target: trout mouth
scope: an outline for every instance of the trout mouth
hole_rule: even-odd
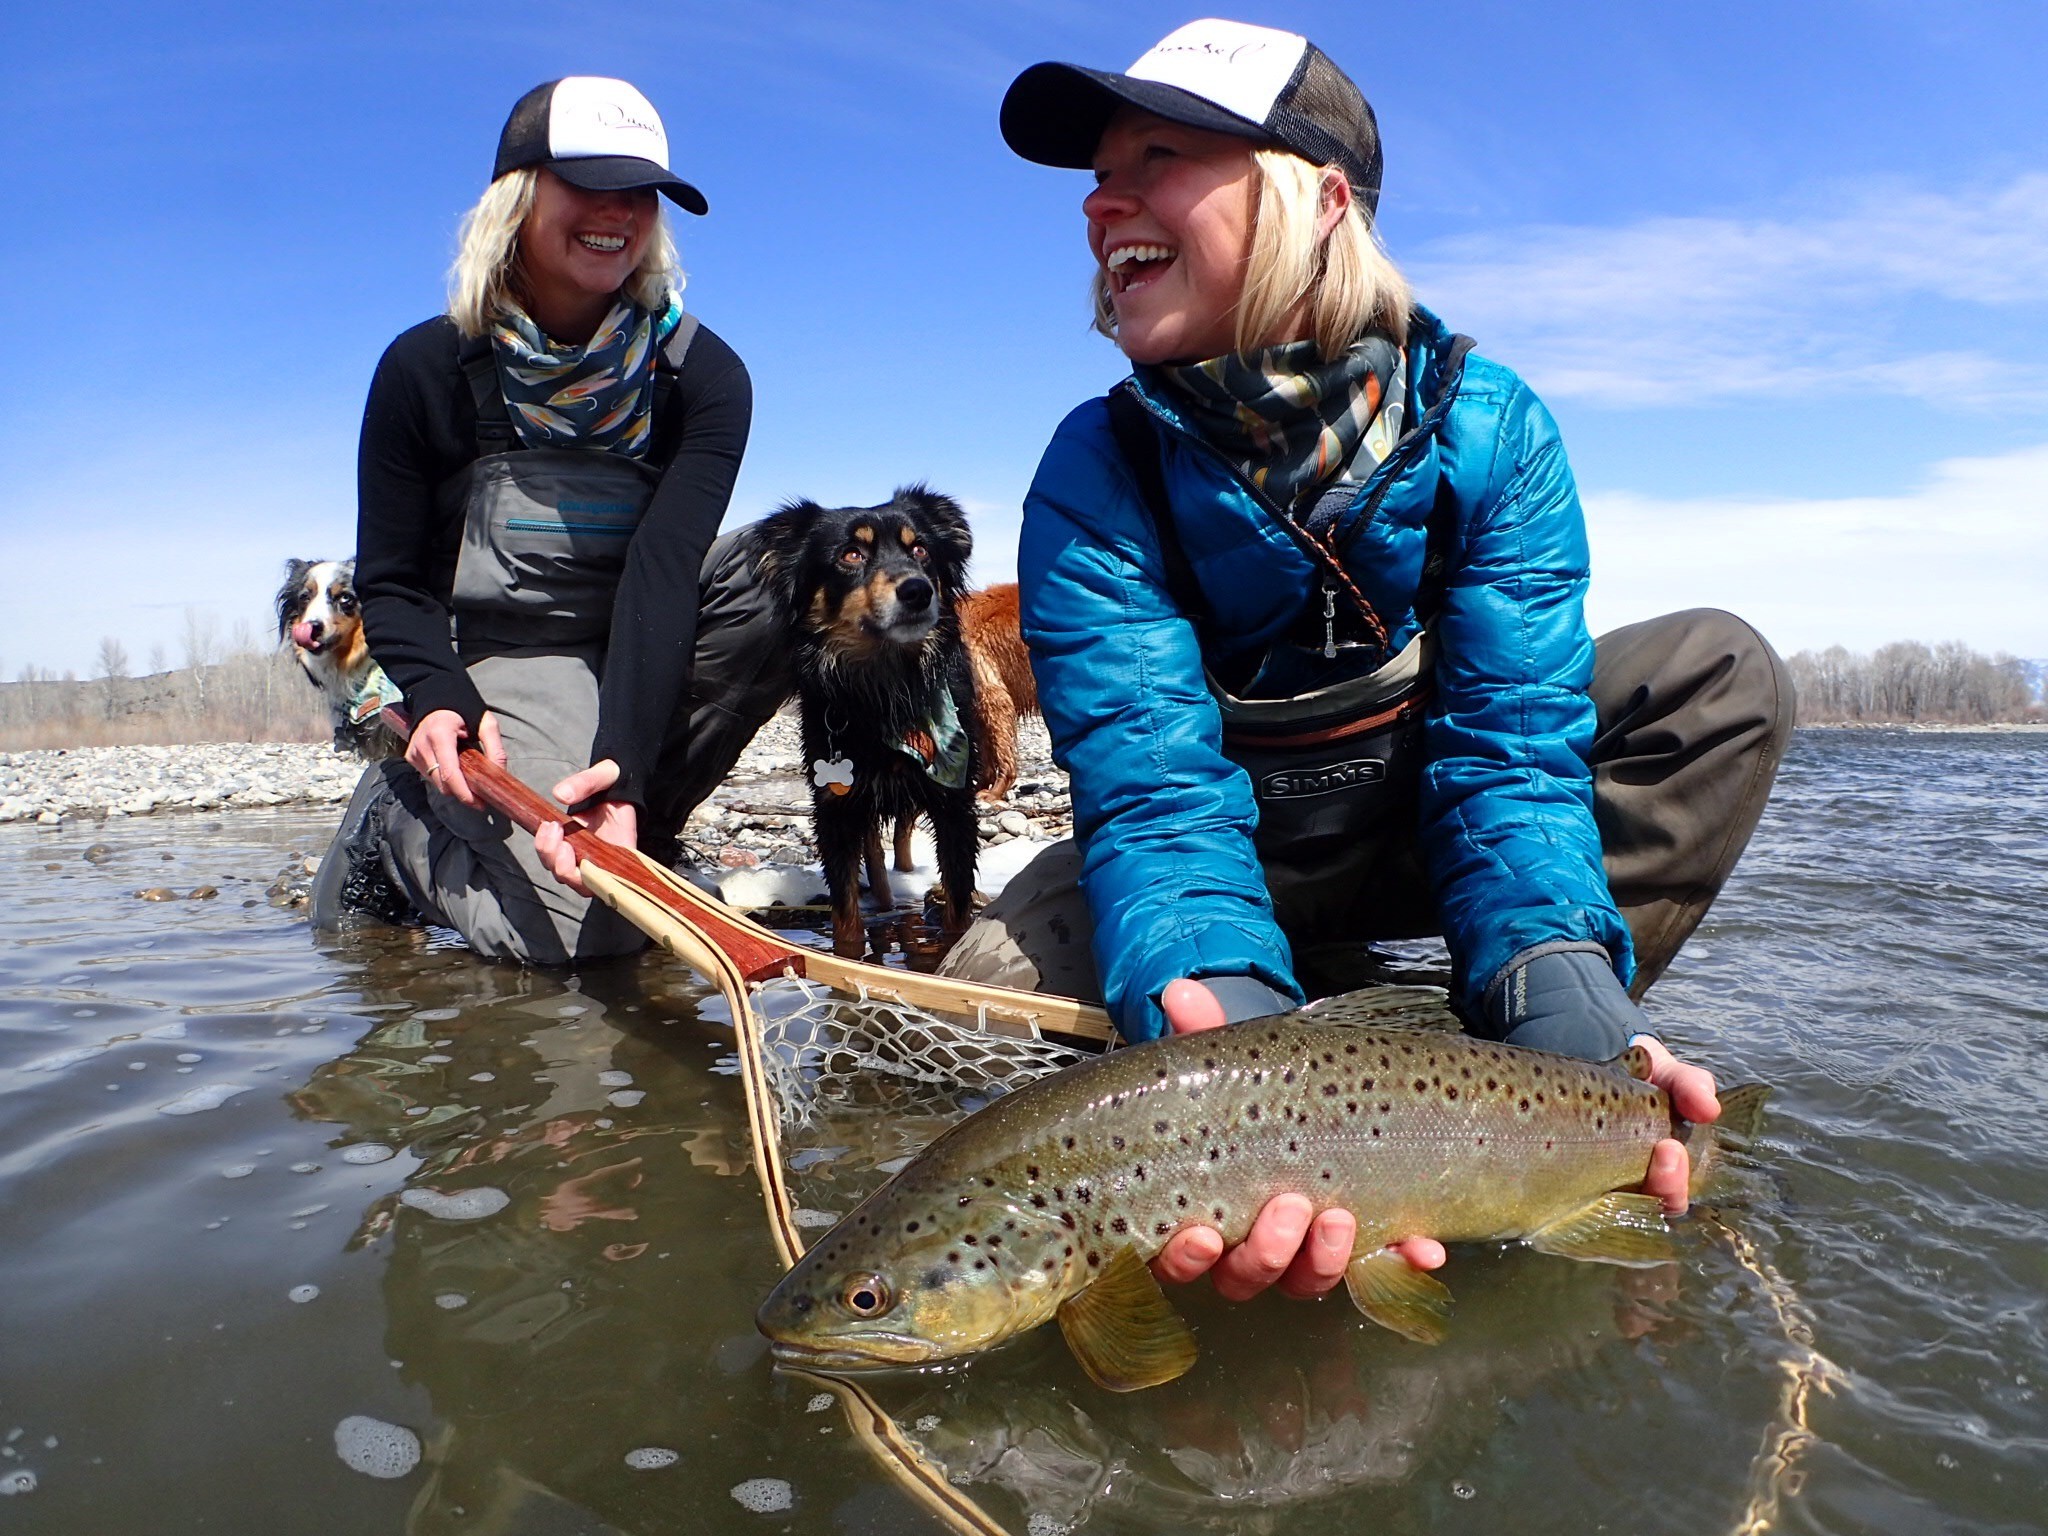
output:
[[[928,1363],[942,1357],[942,1352],[928,1340],[904,1334],[879,1333],[863,1336],[857,1347],[833,1342],[814,1344],[785,1339],[770,1339],[771,1351],[778,1361],[809,1368],[837,1370],[875,1370]]]

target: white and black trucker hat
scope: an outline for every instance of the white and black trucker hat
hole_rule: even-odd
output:
[[[1204,19],[1181,26],[1120,74],[1056,62],[1034,65],[1014,80],[1001,106],[1001,131],[1012,150],[1030,161],[1063,168],[1088,169],[1108,119],[1125,103],[1188,126],[1275,143],[1315,163],[1340,166],[1368,213],[1377,209],[1383,158],[1375,115],[1356,85],[1316,46],[1298,34],[1228,20]]]
[[[668,140],[661,119],[644,95],[625,81],[603,77],[573,76],[539,85],[525,94],[514,107],[501,135],[492,180],[519,168],[546,167],[571,184],[594,192],[656,187],[681,207],[700,216],[709,210],[703,194],[669,170]]]

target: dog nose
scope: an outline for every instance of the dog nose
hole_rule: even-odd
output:
[[[914,612],[921,611],[929,606],[934,596],[934,588],[930,581],[922,577],[914,577],[900,583],[896,589],[897,601],[902,608]]]

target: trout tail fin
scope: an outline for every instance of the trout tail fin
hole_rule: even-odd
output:
[[[1713,1123],[1687,1125],[1683,1138],[1691,1158],[1690,1196],[1696,1200],[1705,1197],[1719,1184],[1723,1147],[1747,1147],[1760,1133],[1763,1108],[1772,1090],[1765,1084],[1751,1082],[1720,1094],[1721,1115]]]

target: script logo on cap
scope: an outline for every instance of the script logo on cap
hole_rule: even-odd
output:
[[[1139,58],[1126,73],[1132,78],[1173,86],[1187,91],[1255,123],[1265,123],[1280,96],[1292,80],[1309,44],[1301,35],[1230,21],[1212,19],[1193,22],[1174,31]]]
[[[596,77],[566,77],[555,86],[549,115],[548,144],[550,159],[628,156],[650,161],[667,170],[669,166],[667,137],[657,112],[641,93],[623,81]]]

